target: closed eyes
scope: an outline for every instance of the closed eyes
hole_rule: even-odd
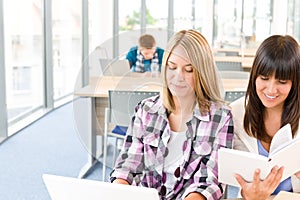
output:
[[[184,66],[184,71],[188,73],[192,73],[193,71],[193,67],[190,65],[186,65],[188,66]],[[168,69],[172,70],[176,70],[178,67],[177,66],[172,64],[169,64],[167,65]]]
[[[286,84],[288,80],[281,80],[277,79],[277,81],[281,84]],[[259,77],[263,80],[268,80],[271,79],[267,76],[264,76],[262,75]]]

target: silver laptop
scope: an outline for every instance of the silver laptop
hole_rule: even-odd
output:
[[[60,176],[55,175],[43,174],[43,179],[46,186],[49,194],[52,200],[100,200],[107,200],[105,199],[114,200],[118,200],[122,199],[127,200],[141,200],[139,199],[148,200],[159,200],[159,196],[157,190],[153,188],[140,187],[118,184],[114,184],[106,182],[68,177]]]
[[[130,73],[130,65],[128,60],[126,59],[122,59],[124,60],[120,60],[106,61],[107,62],[106,64],[104,60],[100,61],[102,70],[104,75],[115,76],[123,76],[129,73]],[[102,67],[103,65],[103,69]]]

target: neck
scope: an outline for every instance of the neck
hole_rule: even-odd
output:
[[[283,112],[283,108],[282,107],[280,108],[266,108],[265,111],[265,117],[266,121],[268,119],[275,120],[273,119],[277,119],[279,118],[280,120]]]
[[[169,120],[171,130],[179,132],[185,132],[187,128],[186,123],[186,122],[190,120],[192,116],[194,105],[195,107],[195,97],[192,102],[192,99],[190,98],[183,99],[185,98],[172,97],[174,98],[175,108],[175,110],[170,114],[168,118]]]
[[[272,138],[280,128],[281,125],[282,111],[283,113],[282,109],[266,109],[264,122],[266,133]],[[264,148],[268,149],[267,147]]]
[[[181,112],[182,113],[192,113],[194,108],[196,99],[195,97],[191,98],[182,98],[174,97],[175,109],[175,113]]]

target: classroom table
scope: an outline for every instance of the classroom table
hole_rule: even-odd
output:
[[[216,62],[240,62],[242,63],[242,67],[244,70],[248,70],[252,68],[252,64],[253,64],[254,57],[250,57],[234,56],[215,56],[214,58]]]
[[[232,51],[232,53],[236,53],[240,56],[250,57],[254,57],[256,53],[257,49],[255,48],[246,48],[242,49],[238,48],[217,48],[213,49],[213,52],[216,53],[224,53],[225,56],[227,52],[228,53],[230,54]]]
[[[79,173],[78,177],[83,178],[89,170],[97,161],[97,159],[102,152],[102,149],[98,147],[98,143],[102,143],[102,137],[99,138],[98,136],[103,136],[104,118],[104,111],[107,106],[108,108],[108,91],[113,90],[136,91],[136,90],[143,91],[160,91],[162,87],[162,82],[160,77],[155,75],[154,77],[149,73],[134,73],[124,76],[112,76],[90,77],[90,84],[74,92],[74,96],[80,97],[85,100],[85,113],[80,116],[75,116],[77,119],[77,123],[82,123],[86,130],[81,130],[86,135],[81,135],[80,138],[86,149],[88,154],[88,159],[87,163],[83,166]],[[75,113],[83,113],[78,111]]]
[[[74,92],[75,96],[83,98],[86,100],[85,110],[87,114],[88,113],[86,117],[80,116],[80,121],[85,124],[86,130],[83,131],[85,135],[85,143],[88,153],[88,160],[87,162],[80,171],[78,177],[80,178],[84,177],[89,170],[97,161],[97,159],[101,153],[101,149],[97,149],[97,135],[102,137],[103,133],[102,129],[104,122],[104,111],[105,107],[108,107],[108,90],[121,90],[130,91],[134,90],[145,91],[161,91],[162,87],[162,79],[159,77],[153,77],[146,73],[138,74],[134,73],[127,76],[110,76],[92,77],[90,80],[90,84]],[[249,80],[246,79],[222,79],[222,82],[224,91],[246,90],[246,86]]]

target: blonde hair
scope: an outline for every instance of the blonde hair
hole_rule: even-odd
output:
[[[164,105],[167,109],[169,113],[175,110],[175,105],[170,91],[167,86],[166,73],[166,68],[168,60],[173,51],[175,47],[179,46],[184,49],[194,69],[193,76],[194,74],[195,92],[196,98],[199,109],[201,113],[205,113],[209,112],[211,101],[215,102],[219,105],[224,102],[222,98],[219,86],[219,82],[216,70],[215,62],[213,56],[211,48],[204,36],[198,32],[194,30],[182,30],[173,35],[169,41],[164,52],[162,64],[163,82],[163,94],[162,96]]]

